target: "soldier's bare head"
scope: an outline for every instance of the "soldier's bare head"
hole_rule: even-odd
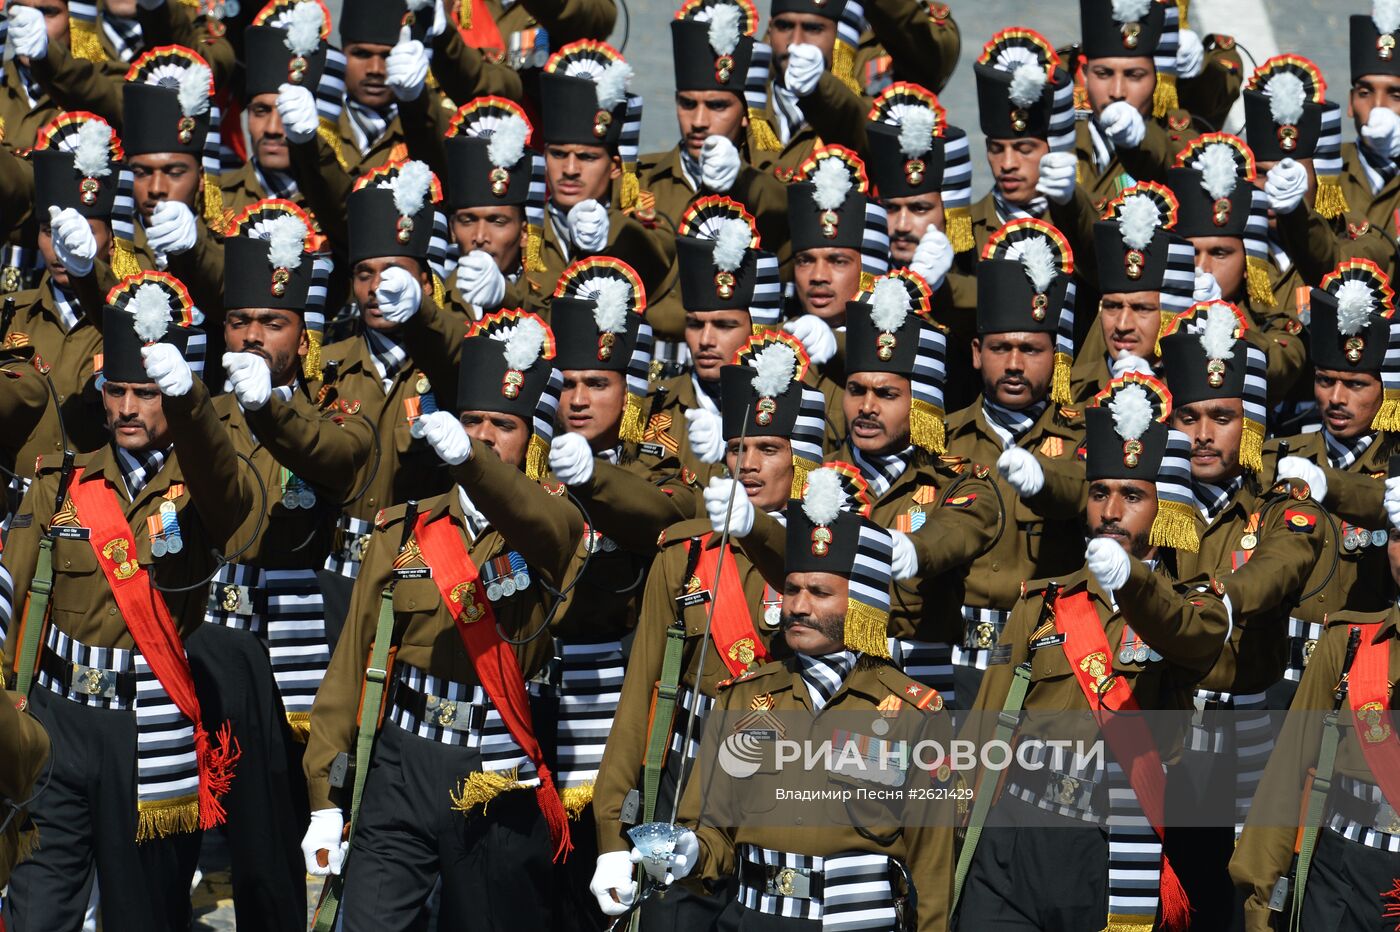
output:
[[[904,376],[883,372],[851,373],[847,378],[843,400],[843,410],[849,426],[850,441],[854,447],[864,454],[882,455],[900,452],[910,444],[910,418],[912,395],[910,380]]]
[[[972,340],[972,364],[981,373],[985,397],[997,404],[1012,410],[1022,410],[1048,397],[1054,370],[1054,335],[1038,332],[987,333]]]
[[[277,93],[266,93],[253,96],[246,109],[248,133],[251,149],[250,155],[263,170],[286,171],[290,168],[290,151],[278,110],[276,106]]]
[[[1367,123],[1372,110],[1377,107],[1384,107],[1400,114],[1400,76],[1380,74],[1361,75],[1352,86],[1349,98],[1349,113],[1353,118],[1358,129]]]
[[[162,397],[155,383],[125,383],[105,381],[102,390],[102,400],[108,428],[112,433],[115,442],[120,448],[133,452],[165,449],[170,443],[168,424],[163,411]]]
[[[1384,389],[1378,372],[1362,372],[1317,368],[1314,375],[1314,396],[1322,417],[1323,427],[1331,435],[1342,440],[1354,440],[1371,431],[1371,425],[1384,400]]]
[[[726,445],[725,462],[731,475],[736,477],[754,508],[770,512],[782,509],[791,498],[793,478],[792,443],[785,438],[768,436],[751,436],[744,439],[741,451],[739,438],[730,439]]]
[[[203,175],[199,161],[194,155],[180,152],[166,153],[151,153],[129,156],[128,163],[132,174],[134,198],[143,218],[148,220],[157,205],[164,201],[183,203],[193,211],[198,205],[197,198],[202,186]]]
[[[1098,479],[1089,484],[1086,512],[1090,537],[1112,539],[1118,542],[1126,552],[1139,559],[1150,559],[1156,550],[1149,543],[1151,529],[1157,513],[1157,496],[1154,484],[1144,480],[1114,479]]]
[[[844,650],[844,629],[849,597],[849,580],[843,576],[831,573],[788,573],[784,581],[782,628],[787,646],[797,653],[818,656]]]
[[[1191,442],[1191,468],[1193,479],[1218,485],[1227,482],[1245,472],[1240,460],[1240,450],[1244,427],[1243,402],[1240,398],[1213,398],[1174,407],[1171,416],[1171,427],[1186,435]]]
[[[1112,102],[1125,101],[1145,116],[1150,116],[1157,77],[1153,61],[1149,56],[1097,58],[1089,60],[1083,68],[1084,84],[1093,113],[1097,118]]]
[[[581,434],[596,452],[613,449],[616,445],[627,396],[625,377],[621,372],[601,370],[561,370],[563,386],[558,415],[567,432]]]
[[[486,446],[504,462],[523,469],[532,427],[518,416],[499,412],[468,410],[461,413],[460,419],[468,435]]]
[[[847,303],[854,300],[860,286],[861,256],[857,250],[843,247],[804,249],[794,255],[794,287],[796,296],[803,311],[816,315],[833,326],[844,326]]]
[[[394,102],[393,92],[387,83],[387,60],[393,46],[374,43],[355,42],[344,45],[346,64],[345,80],[347,95],[359,103],[374,110],[384,110]]]

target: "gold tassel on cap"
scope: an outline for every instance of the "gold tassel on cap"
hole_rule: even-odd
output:
[[[432,273],[431,277],[432,281],[432,296],[434,301],[439,308],[443,308],[447,306],[447,298],[445,286],[442,280],[436,273]]]
[[[1349,212],[1349,207],[1338,178],[1334,176],[1323,177],[1319,176],[1317,180],[1317,188],[1315,198],[1315,210],[1321,216],[1329,220]]]
[[[1371,425],[1372,430],[1392,432],[1400,432],[1400,389],[1385,389],[1382,404],[1374,418]]]
[[[629,392],[626,397],[626,401],[619,428],[619,439],[625,443],[642,443],[645,428],[642,405],[644,400]]]
[[[1240,445],[1239,463],[1245,468],[1256,473],[1262,471],[1262,449],[1264,438],[1264,425],[1245,417],[1243,421],[1243,429]]]
[[[927,402],[914,398],[911,403],[910,420],[910,437],[913,445],[930,453],[941,454],[946,453],[944,412]]]
[[[1199,539],[1196,527],[1196,511],[1190,504],[1158,498],[1158,512],[1151,528],[1149,542],[1152,546],[1169,547],[1194,553],[1199,550]]]
[[[73,57],[97,63],[107,62],[107,56],[102,44],[101,40],[92,24],[69,20],[69,38],[70,50]]]
[[[525,470],[528,479],[538,481],[547,473],[548,465],[549,444],[537,434],[532,433],[528,443]]]
[[[1153,95],[1153,116],[1157,118],[1165,117],[1170,112],[1179,108],[1179,102],[1175,75],[1163,74],[1159,72]]]
[[[585,809],[590,805],[594,795],[594,783],[590,782],[583,785],[560,788],[559,795],[567,816],[571,820],[576,821],[581,818]]]
[[[207,227],[212,231],[221,235],[226,235],[232,217],[231,213],[225,211],[221,189],[208,172],[204,174],[202,189],[203,195],[203,216]]]
[[[323,340],[321,332],[307,330],[308,351],[302,362],[303,375],[306,379],[319,381],[322,377],[322,350]]]
[[[888,613],[854,599],[848,599],[843,639],[847,648],[870,656],[889,659],[890,655],[888,641]]]
[[[859,290],[864,292],[871,291],[874,287],[876,277],[873,273],[866,271],[861,271],[859,278]],[[765,331],[772,328],[766,327],[762,329]]]
[[[636,206],[640,191],[640,186],[634,164],[624,165],[621,181],[621,200],[620,209],[626,212],[632,211]]]
[[[319,122],[317,132],[318,138],[325,142],[332,151],[340,168],[348,173],[350,169],[345,157],[337,125],[326,118],[322,117]]]
[[[508,770],[492,772],[481,771],[472,773],[461,780],[456,790],[450,793],[452,809],[468,815],[479,806],[484,810],[491,800],[502,793],[524,788],[519,781],[517,767]]]
[[[531,224],[527,228],[527,238],[525,247],[524,268],[526,272],[545,272],[545,265],[542,258],[542,231],[540,226]]]
[[[794,500],[802,499],[806,486],[809,473],[822,465],[798,456],[792,456],[793,476],[790,494],[790,498]]]
[[[1068,405],[1072,403],[1071,388],[1071,378],[1072,358],[1069,354],[1057,352],[1054,357],[1054,364],[1050,394],[1051,401],[1058,405]]]
[[[855,49],[843,41],[838,40],[834,44],[831,69],[831,73],[839,80],[853,93],[859,97],[863,92],[855,77]]]
[[[303,744],[307,742],[310,731],[310,711],[305,712],[286,712],[286,718],[293,737],[298,743]]]
[[[1274,296],[1267,263],[1264,259],[1253,257],[1247,257],[1246,266],[1248,289],[1248,294],[1253,308],[1274,308],[1276,304]]]
[[[783,147],[775,131],[762,111],[751,107],[748,112],[750,138],[755,148],[761,151],[780,152]]]
[[[945,212],[945,232],[955,251],[959,253],[974,250],[976,245],[972,230],[972,219],[969,207],[949,207]]]
[[[138,811],[137,842],[149,841],[177,834],[195,832],[199,827],[199,803],[197,794],[166,800],[138,801]]]
[[[112,245],[112,252],[110,266],[113,273],[118,279],[138,274],[142,271],[131,245],[123,239],[115,238]]]

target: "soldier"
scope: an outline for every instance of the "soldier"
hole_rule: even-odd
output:
[[[518,72],[529,73],[543,67],[552,51],[580,39],[604,40],[613,32],[618,12],[614,0],[558,0],[551,2],[506,3],[501,0],[473,0],[466,8],[455,13],[462,39],[472,46],[480,48],[490,61],[500,61]]]
[[[463,344],[455,412],[436,411],[421,418],[418,430],[446,464],[456,487],[443,495],[388,508],[379,517],[355,588],[347,623],[314,706],[305,762],[313,813],[302,847],[308,871],[321,875],[347,870],[342,920],[347,931],[411,925],[441,877],[441,915],[446,923],[496,929],[550,929],[555,893],[550,859],[566,856],[570,846],[567,818],[534,729],[526,683],[544,670],[552,654],[546,628],[583,530],[580,514],[565,498],[553,496],[524,471],[532,449],[549,446],[559,379],[552,365],[554,336],[536,315],[510,310],[483,317]],[[379,702],[378,676],[389,667],[390,641],[394,652],[387,702]],[[362,686],[368,675],[376,687],[362,707]],[[351,827],[348,862],[341,829]],[[337,756],[352,754],[356,764],[336,764]],[[371,751],[366,729],[378,734]]]
[[[942,695],[899,672],[886,655],[892,545],[890,533],[859,513],[841,510],[844,491],[831,469],[813,472],[803,499],[789,504],[781,621],[784,643],[792,654],[722,683],[711,732],[742,734],[756,714],[769,716],[751,727],[775,727],[787,740],[830,741],[838,754],[856,742],[878,761],[901,741],[924,749],[952,734]],[[805,928],[815,921],[867,930],[905,928],[929,932],[948,929],[953,860],[952,806],[851,803],[822,812],[804,804],[796,823],[773,815],[772,789],[730,776],[721,766],[698,770],[685,788],[679,820],[686,828],[676,844],[668,876],[698,875],[713,884],[735,876],[739,887],[718,921],[718,928]],[[824,789],[844,788],[851,796],[900,785],[909,799],[930,798],[947,769],[931,773],[915,753],[908,759],[874,768],[830,766],[803,775]]]
[[[854,69],[856,82],[866,96],[876,96],[892,82],[909,81],[941,93],[954,70],[961,48],[960,31],[947,4],[939,3],[920,4],[904,0],[873,0],[862,8],[869,29],[862,34]]]
[[[620,698],[593,796],[600,854],[591,887],[604,914],[615,914],[628,904],[631,876],[626,827],[668,816],[674,807],[680,768],[694,765],[704,718],[715,702],[718,683],[752,668],[783,645],[777,640],[781,603],[780,587],[766,582],[745,554],[731,543],[720,548],[723,532],[715,534],[704,517],[672,524],[659,538],[659,552],[650,572]],[[810,471],[820,465],[822,396],[802,383],[807,361],[792,337],[771,333],[756,338],[741,356],[743,364],[724,367],[722,377],[727,385],[722,401],[727,468],[740,479],[739,495],[763,512],[781,512]],[[641,906],[644,925],[706,928],[726,905],[725,897],[708,895],[693,885],[682,885]],[[849,475],[846,482],[859,493],[864,481]]]
[[[24,710],[24,700],[18,693],[7,689],[0,690],[0,745],[5,763],[0,779],[0,805],[5,813],[3,830],[0,834],[0,885],[7,885],[14,866],[32,853],[38,841],[37,830],[29,818],[26,809],[43,789],[39,779],[50,763],[51,746],[47,733],[38,721]],[[10,664],[0,654],[0,670],[10,670]]]
[[[1210,669],[1230,628],[1230,604],[1204,586],[1178,584],[1168,573],[1157,520],[1167,503],[1185,505],[1191,493],[1176,479],[1187,470],[1190,442],[1164,424],[1172,397],[1156,379],[1134,375],[1110,383],[1099,406],[1086,409],[1087,547],[1085,568],[1060,579],[1029,581],[993,654],[974,708],[986,714],[973,724],[974,738],[990,738],[998,713],[1069,711],[1083,716],[1077,729],[1061,717],[1027,719],[1019,729],[997,727],[997,739],[1018,742],[1018,758],[1040,763],[1040,769],[1013,765],[1007,773],[985,772],[978,783],[973,820],[958,866],[967,872],[956,913],[959,928],[1094,930],[1103,926],[1152,929],[1161,903],[1161,928],[1185,928],[1189,909],[1171,862],[1161,854],[1164,791],[1163,752],[1151,735],[1138,734],[1144,720],[1136,711],[1180,709],[1187,700],[1180,687]],[[1045,739],[1103,739],[1117,767],[1101,763],[1077,767],[1051,753]],[[1047,862],[1059,865],[1052,878],[1039,882]]]
[[[79,927],[95,871],[100,878],[103,924],[112,928],[184,930],[191,922],[189,893],[202,831],[224,821],[220,799],[232,780],[238,742],[200,709],[183,642],[200,624],[217,551],[256,504],[256,486],[245,473],[189,360],[199,361],[203,335],[189,325],[194,308],[179,282],[164,273],[146,272],[125,280],[109,294],[103,314],[103,404],[114,436],[111,445],[77,458],[45,458],[5,542],[4,565],[15,582],[13,606],[29,605],[22,624],[7,623],[6,655],[19,658],[18,683],[35,682],[27,701],[58,747],[73,749],[30,810],[44,845],[12,874],[7,923],[16,931]],[[45,606],[44,585],[52,581],[52,601]]]

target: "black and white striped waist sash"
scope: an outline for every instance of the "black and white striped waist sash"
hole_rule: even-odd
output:
[[[670,745],[670,750],[675,753],[680,753],[684,744],[686,748],[685,759],[693,759],[698,757],[704,732],[705,721],[715,704],[715,698],[694,691],[688,687],[681,686],[678,693],[675,717]],[[690,743],[685,744],[686,733],[690,718],[690,709],[698,704]]]
[[[521,784],[532,782],[537,776],[534,764],[517,743],[482,687],[464,685],[431,674],[407,664],[396,662],[394,666],[394,686],[389,705],[388,718],[401,729],[416,736],[444,744],[479,749],[483,771],[490,773],[515,771]]]
[[[374,527],[370,521],[342,515],[334,537],[336,547],[327,558],[324,564],[324,569],[352,579],[357,577]]]
[[[964,635],[962,643],[954,646],[952,656],[954,665],[982,670],[987,670],[991,649],[996,646],[1010,616],[1010,610],[963,605],[960,610],[964,625]]]
[[[1400,814],[1385,798],[1380,786],[1338,773],[1335,781],[1326,824],[1329,829],[1347,840],[1371,848],[1393,853],[1400,852]]]
[[[623,654],[620,640],[586,644],[558,643],[560,678],[557,692],[559,704],[556,785],[562,788],[585,787],[594,783],[619,702],[624,674]]]
[[[1324,632],[1325,627],[1322,623],[1310,622],[1290,616],[1288,623],[1289,653],[1284,674],[1285,679],[1295,682],[1300,681],[1304,670]]]
[[[739,901],[745,908],[773,916],[820,921],[824,932],[888,932],[898,928],[895,888],[890,879],[894,873],[903,871],[898,862],[885,855],[856,852],[821,857],[776,851],[746,844],[739,848]]]

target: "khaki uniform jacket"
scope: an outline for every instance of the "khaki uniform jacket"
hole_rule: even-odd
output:
[[[504,41],[508,44],[513,33],[542,26],[548,30],[550,49],[556,50],[568,43],[582,38],[607,39],[616,23],[617,11],[614,0],[521,0],[507,8],[498,0],[485,0],[487,8],[491,11]],[[533,67],[542,67],[544,62],[538,62]]]
[[[220,187],[225,208],[236,214],[257,201],[265,199],[271,196],[259,182],[250,157],[237,170],[220,175]],[[301,206],[305,206],[303,195],[299,192],[289,199]]]
[[[1400,680],[1400,644],[1397,640],[1396,608],[1376,613],[1346,612],[1333,616],[1307,667],[1256,792],[1250,815],[1228,867],[1235,885],[1249,895],[1245,901],[1245,928],[1251,932],[1270,932],[1277,927],[1268,905],[1275,881],[1290,871],[1300,815],[1305,805],[1310,769],[1316,766],[1322,735],[1322,715],[1335,707],[1334,692],[1344,664],[1350,625],[1363,624],[1362,637],[1389,644],[1389,682]],[[1341,774],[1368,785],[1377,782],[1360,746],[1349,703],[1343,699],[1339,724],[1343,728],[1335,759],[1333,781]],[[1358,890],[1359,897],[1376,897],[1385,891]],[[1329,812],[1324,812],[1320,831],[1325,833]]]
[[[6,351],[0,351],[0,421],[6,425],[6,430],[0,438],[0,465],[11,472],[15,471],[18,452],[27,442],[50,408],[50,396],[45,378],[34,368],[32,351]],[[8,514],[8,506],[3,506],[3,512]],[[34,468],[31,460],[29,468]]]
[[[328,772],[337,753],[354,752],[361,687],[380,613],[381,593],[393,582],[394,646],[391,662],[400,662],[469,687],[481,682],[433,578],[393,580],[392,569],[405,535],[406,508],[398,506],[387,510],[378,521],[353,591],[345,626],[312,710],[312,726],[304,761],[312,810],[334,807]],[[578,511],[564,498],[552,496],[518,469],[501,461],[489,448],[473,440],[471,458],[452,469],[452,475],[491,523],[470,542],[468,552],[477,568],[513,549],[524,557],[534,578],[529,588],[491,604],[501,633],[512,639],[528,638],[545,623],[550,599],[541,582],[559,588],[566,584],[566,573],[583,527]],[[543,669],[553,655],[551,638],[540,636],[514,649],[524,678],[528,679]],[[421,501],[421,512],[434,520],[445,515],[467,533],[458,493],[454,491]],[[424,566],[419,559],[406,565]]]
[[[11,814],[7,804],[24,802],[31,796],[35,784],[45,769],[50,753],[50,743],[46,731],[34,717],[19,708],[24,703],[18,693],[0,689],[0,805],[5,805],[7,816]],[[37,830],[30,825],[21,809],[0,836],[0,884],[7,884],[12,868],[38,843]],[[0,655],[0,680],[7,665]]]
[[[961,45],[959,28],[947,4],[936,2],[920,3],[915,0],[877,0],[865,6],[865,16],[870,28],[863,37],[856,55],[855,73],[857,83],[871,96],[878,94],[882,87],[872,87],[885,78],[913,82],[941,94],[957,63]]]
[[[1367,258],[1375,262],[1389,275],[1396,271],[1396,210],[1400,208],[1400,183],[1393,179],[1378,193],[1374,193],[1354,142],[1343,145],[1343,166],[1339,181],[1349,209],[1347,213],[1331,220],[1324,218],[1306,204],[1277,218],[1277,230],[1280,241],[1299,268],[1303,282],[1315,286],[1342,261],[1353,258]]]
[[[870,100],[859,95],[828,70],[821,75],[816,88],[808,97],[800,99],[798,104],[806,121],[779,150],[759,149],[750,134],[749,162],[761,171],[770,172],[784,185],[793,180],[796,171],[818,146],[825,144],[844,145],[863,155],[868,147],[864,123]],[[779,123],[770,87],[763,118],[777,136]]]
[[[548,321],[551,296],[537,277],[520,272],[514,280],[507,277],[505,294],[501,307],[505,309],[521,308],[538,314]],[[444,293],[452,310],[468,320],[475,319],[475,314],[462,299],[457,289],[455,268],[444,284]]]
[[[948,930],[954,868],[954,833],[950,802],[896,802],[888,804],[824,802],[825,811],[810,813],[811,825],[777,825],[763,814],[774,807],[771,792],[756,791],[751,781],[731,778],[718,766],[698,766],[685,789],[679,821],[696,829],[700,850],[697,875],[713,882],[732,876],[739,869],[738,850],[743,845],[812,856],[864,853],[882,854],[904,863],[917,894],[917,920],[912,927],[922,932]],[[813,741],[832,741],[831,720],[838,728],[851,726],[854,712],[878,714],[893,704],[900,714],[879,720],[890,727],[880,740],[942,743],[951,737],[951,719],[938,696],[922,711],[912,704],[929,691],[886,662],[861,660],[814,719],[807,737]],[[712,722],[723,711],[730,726],[756,705],[769,704],[789,729],[785,739],[801,741],[804,735],[794,734],[799,713],[812,713],[809,691],[799,672],[798,658],[772,662],[722,688]],[[907,793],[933,790],[933,777],[925,770],[915,766],[908,775]],[[853,823],[877,835],[898,834],[885,844],[857,831]],[[829,789],[850,788],[850,782],[829,777]],[[866,789],[888,789],[871,782]]]
[[[1097,213],[1101,215],[1108,202],[1125,188],[1139,181],[1155,181],[1165,184],[1167,169],[1173,165],[1176,154],[1202,131],[1193,128],[1190,115],[1182,111],[1174,111],[1162,121],[1146,118],[1146,133],[1140,146],[1135,149],[1118,147],[1109,165],[1101,172],[1095,167],[1093,145],[1087,120],[1077,122],[1075,130],[1075,151],[1079,160],[1077,183],[1089,196]]]
[[[723,474],[723,464],[705,464],[694,454],[689,445],[688,428],[685,412],[700,406],[691,373],[683,373],[652,384],[647,409],[648,422],[644,432],[643,449],[649,444],[657,444],[668,454],[677,458],[687,482],[694,475],[696,487],[703,487],[711,477]],[[652,451],[659,455],[662,451]]]
[[[667,528],[648,578],[618,706],[595,785],[593,800],[600,852],[630,850],[631,844],[620,821],[623,804],[629,790],[641,788],[653,705],[662,670],[668,628],[683,620],[686,630],[679,683],[685,688],[711,698],[718,696],[718,684],[731,676],[713,640],[703,641],[710,609],[709,601],[681,607],[676,598],[687,591],[686,571],[690,540],[713,532],[708,521],[703,518],[684,521]],[[731,545],[725,561],[734,560],[754,630],[770,652],[788,652],[779,628],[764,621],[765,583],[761,575],[740,549]],[[677,727],[684,727],[686,711],[678,702],[676,712]],[[709,548],[719,548],[719,535],[712,535]],[[704,669],[700,670],[702,652]]]

